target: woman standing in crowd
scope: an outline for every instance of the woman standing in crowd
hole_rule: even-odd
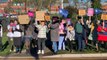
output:
[[[59,26],[59,40],[58,49],[61,50],[63,46],[63,50],[65,50],[65,40],[64,42],[65,35],[66,31],[65,33],[65,28],[64,23],[65,25],[65,20],[63,18]]]
[[[98,26],[98,22],[99,21],[96,20],[92,21],[90,28],[91,28],[90,34],[91,32],[92,35],[92,42],[94,46],[95,44],[97,51],[99,50],[98,47],[98,38],[97,40],[98,34],[97,30]]]
[[[52,42],[52,47],[54,51],[55,55],[57,53],[58,49],[58,43],[57,45],[59,38],[59,33],[58,35],[59,29],[59,20],[58,22],[59,18],[60,17],[54,16],[56,17],[52,17],[52,24],[49,25],[50,29],[51,40]]]
[[[73,25],[74,24],[71,24],[67,26],[67,33],[65,39],[67,41],[67,45],[68,45],[70,53],[72,50],[73,52],[73,42],[75,39],[75,31]]]
[[[39,33],[38,31],[38,54],[44,54],[45,41],[47,39],[46,34],[47,30],[47,26],[45,25],[45,21],[40,21],[39,20],[40,24],[39,26],[36,20],[35,26],[38,28]]]
[[[9,44],[10,50],[10,52],[13,51],[13,46],[14,48],[13,43],[13,31],[14,21],[12,20],[10,20],[10,23],[7,27],[8,31],[7,35]],[[14,51],[15,51],[15,50],[14,49]]]
[[[13,36],[14,34],[13,41],[16,48],[16,53],[21,53],[21,32],[20,27],[17,20],[14,21],[13,32]]]
[[[97,29],[98,35],[98,40],[100,44],[98,45],[103,44],[106,42],[107,42],[107,21],[101,21],[100,26],[99,24]],[[104,48],[106,47],[104,46],[103,46]]]

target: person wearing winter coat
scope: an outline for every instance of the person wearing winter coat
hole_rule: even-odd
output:
[[[56,17],[53,17],[52,20],[52,24],[49,25],[50,29],[50,34],[52,43],[52,47],[54,51],[55,55],[56,54],[58,50],[58,46],[59,36],[58,31],[59,33],[59,24],[58,19],[60,18]]]
[[[69,25],[67,27],[67,33],[65,39],[67,42],[68,47],[70,52],[74,51],[73,50],[73,43],[75,39],[75,31],[73,25],[73,24]]]

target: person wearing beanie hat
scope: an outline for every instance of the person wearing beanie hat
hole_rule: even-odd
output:
[[[59,19],[58,18],[54,18],[53,16],[52,21],[53,19],[52,24],[49,25],[50,29],[50,33],[52,44],[52,49],[54,50],[54,54],[56,54],[58,50],[57,46],[58,48],[58,44],[57,44],[59,40],[59,33],[58,35],[59,29],[59,23],[55,21]]]

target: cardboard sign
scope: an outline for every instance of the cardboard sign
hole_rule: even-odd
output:
[[[45,15],[45,19],[46,21],[50,21],[50,16],[49,15]]]
[[[44,21],[45,20],[44,15],[45,17],[45,11],[36,11],[36,20],[39,21]]]
[[[102,20],[107,20],[107,14],[102,14],[101,17]]]
[[[30,20],[28,16],[29,15],[19,15],[18,18],[19,23],[22,24],[29,24]]]
[[[83,16],[86,15],[86,10],[82,9],[78,9],[80,10],[78,12],[79,16]]]

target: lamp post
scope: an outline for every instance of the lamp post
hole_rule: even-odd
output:
[[[64,8],[63,3],[64,0],[61,0],[61,8],[63,9]]]

